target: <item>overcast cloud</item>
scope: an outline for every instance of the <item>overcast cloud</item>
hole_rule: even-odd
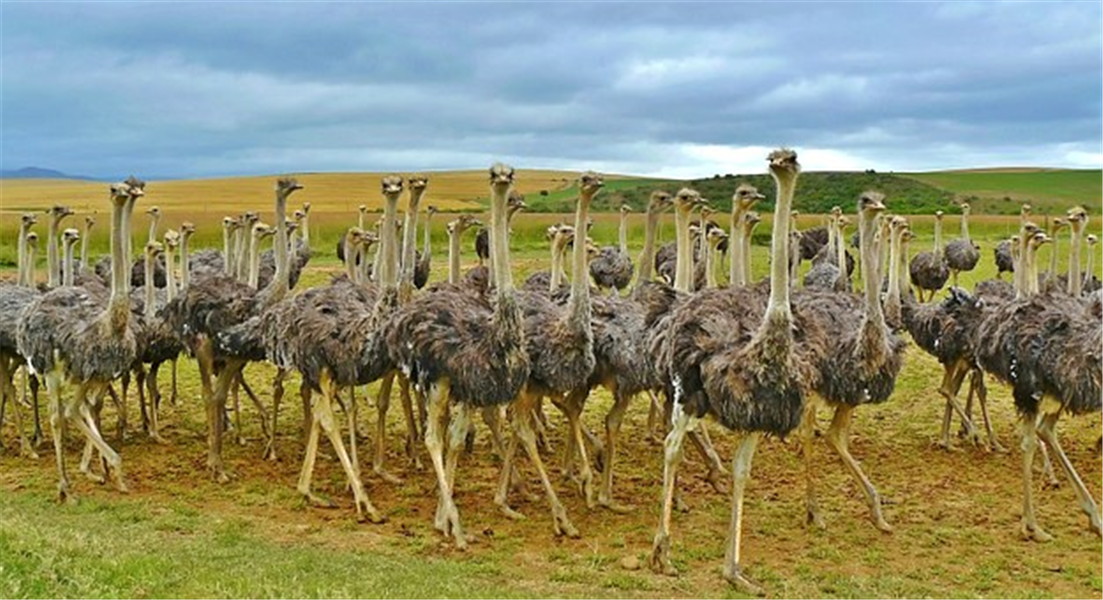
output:
[[[3,3],[0,83],[2,168],[9,170],[31,165],[90,175],[196,176],[314,171],[402,171],[484,167],[496,159],[522,167],[585,169],[681,177],[762,171],[767,148],[785,144],[798,149],[808,170],[853,169],[906,170],[1021,165],[1099,168],[1103,162],[1103,11],[1101,3],[646,3],[335,3]]]

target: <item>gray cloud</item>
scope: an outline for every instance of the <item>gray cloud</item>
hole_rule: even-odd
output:
[[[568,3],[554,4],[476,3],[194,3],[3,3],[2,146],[4,169],[33,165],[104,176],[132,172],[168,176],[315,171],[468,168],[501,158],[520,166],[586,168],[687,176],[761,169],[761,157],[749,151],[782,143],[810,151],[821,163],[805,163],[808,169],[863,168],[906,170],[991,165],[1101,166],[1103,14],[1099,3],[877,3]]]

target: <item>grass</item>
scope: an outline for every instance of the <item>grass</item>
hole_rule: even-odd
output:
[[[1035,206],[1037,214],[1057,214],[1076,205],[1084,205],[1095,214],[1103,197],[1103,170],[1059,170],[1024,169],[1020,170],[990,170],[956,171],[904,174],[908,177],[954,192],[959,198],[972,201],[977,212],[1009,214],[1018,212],[1018,203],[1028,202]]]
[[[551,406],[553,452],[547,461],[556,490],[583,537],[575,541],[552,536],[546,501],[511,498],[528,519],[516,522],[503,518],[491,504],[499,467],[482,424],[475,454],[462,459],[456,494],[466,529],[476,537],[469,551],[460,554],[431,527],[436,487],[430,470],[416,470],[402,458],[402,411],[392,405],[388,423],[388,467],[406,480],[392,485],[364,470],[368,493],[390,521],[378,526],[356,523],[342,473],[331,450],[323,444],[315,477],[316,490],[335,499],[340,508],[330,511],[307,506],[294,490],[302,451],[297,383],[289,382],[278,438],[281,461],[263,461],[255,412],[245,401],[241,445],[228,438],[224,456],[236,479],[222,486],[209,481],[205,471],[205,428],[194,361],[180,360],[180,403],[162,408],[164,447],[151,442],[137,430],[121,445],[114,438],[115,412],[105,408],[105,429],[123,457],[130,495],[88,482],[71,468],[78,505],[55,505],[56,473],[48,442],[37,461],[15,456],[15,431],[5,422],[0,459],[0,597],[299,597],[728,597],[736,595],[719,577],[731,500],[706,485],[700,460],[689,451],[679,481],[691,512],[675,514],[673,552],[681,576],[673,578],[622,568],[621,558],[647,559],[657,518],[662,449],[644,435],[647,401],[637,398],[626,417],[615,497],[635,509],[625,516],[587,509],[575,486],[558,475],[558,459],[566,426]],[[857,411],[851,449],[887,501],[885,514],[897,532],[886,536],[871,527],[859,488],[821,439],[816,445],[817,487],[827,530],[816,530],[803,525],[804,472],[796,440],[763,440],[748,491],[743,550],[749,576],[782,597],[1099,597],[1103,592],[1100,539],[1089,532],[1067,483],[1055,491],[1035,486],[1040,521],[1057,538],[1050,544],[1025,543],[1017,535],[1021,491],[1014,411],[1009,389],[992,381],[988,395],[996,432],[1010,454],[990,454],[961,442],[956,453],[933,448],[944,404],[936,392],[942,372],[935,360],[912,346],[890,401]],[[1094,444],[1100,433],[1100,415],[1063,419],[1059,429],[1069,456],[1098,498],[1101,474]],[[512,226],[517,281],[547,265],[543,228],[566,215],[520,215]],[[350,214],[333,208],[315,223],[316,253],[299,286],[322,285],[338,268],[330,247]],[[994,275],[990,248],[1016,226],[1014,217],[978,216],[970,229],[984,249],[978,270],[961,276],[964,287]],[[596,391],[584,415],[588,427],[599,432],[611,399],[606,391]],[[755,277],[766,275],[768,218],[759,228],[753,252]],[[271,365],[253,365],[246,374],[264,401],[270,402]],[[166,208],[166,226],[190,218],[217,232],[217,216]],[[602,245],[616,240],[616,216],[596,215],[592,234]],[[360,410],[361,460],[369,461],[375,410]],[[912,252],[930,248],[932,220],[922,216],[909,219],[919,235]],[[731,457],[734,438],[714,426],[712,436],[722,457]],[[634,214],[629,239],[634,252],[641,246],[642,216]],[[531,491],[541,490],[533,469],[521,462]],[[432,278],[443,279],[444,261],[438,252]],[[81,450],[75,442],[66,449],[72,465]],[[801,228],[818,224],[818,216],[801,216]],[[443,249],[439,219],[433,248]],[[1059,254],[1063,266],[1068,245],[1063,239]],[[468,239],[464,267],[473,264]],[[216,234],[197,246],[218,244]],[[664,239],[673,231],[667,216]],[[829,423],[821,410],[820,430]]]

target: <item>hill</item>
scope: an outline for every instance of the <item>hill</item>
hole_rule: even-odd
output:
[[[1082,204],[1091,212],[1096,214],[1103,199],[1103,170],[1071,170],[1061,169],[999,168],[995,169],[984,169],[900,174],[905,177],[952,192],[956,198],[973,203],[974,213],[999,214],[1012,214],[1018,212],[1020,203],[1030,202],[1039,214],[1057,214],[1075,205]]]
[[[0,170],[0,178],[11,179],[61,179],[74,180],[95,181],[95,178],[83,176],[71,175],[56,170],[31,166],[15,170]]]

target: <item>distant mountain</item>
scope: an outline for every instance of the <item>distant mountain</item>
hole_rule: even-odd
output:
[[[0,178],[23,179],[65,179],[95,181],[98,179],[96,178],[84,176],[70,175],[57,170],[35,167],[26,167],[16,170],[0,170]]]

